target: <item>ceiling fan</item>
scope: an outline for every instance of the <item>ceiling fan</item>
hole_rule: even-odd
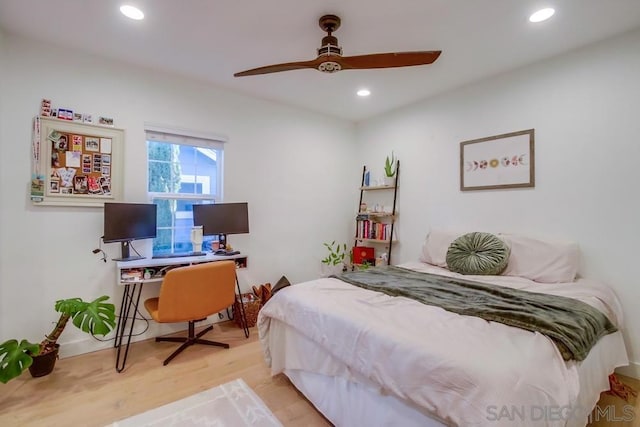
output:
[[[337,15],[324,15],[319,20],[319,24],[323,31],[327,32],[327,36],[323,37],[321,47],[317,50],[318,54],[317,58],[309,61],[293,62],[270,65],[235,73],[235,77],[247,76],[279,72],[293,70],[311,68],[327,73],[333,73],[341,70],[354,69],[366,69],[389,68],[432,64],[439,56],[442,51],[423,51],[383,53],[354,56],[342,56],[342,49],[338,44],[338,39],[331,34],[340,27],[341,21]]]

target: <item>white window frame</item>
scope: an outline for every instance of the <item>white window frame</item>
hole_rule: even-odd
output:
[[[158,200],[189,200],[216,203],[223,201],[224,151],[224,145],[227,141],[226,137],[220,135],[183,129],[167,127],[150,123],[145,123],[145,141],[153,141],[174,144],[195,146],[203,155],[211,157],[210,150],[216,150],[216,154],[221,158],[216,158],[217,165],[215,194],[205,194],[205,186],[208,193],[212,190],[209,177],[205,176],[198,176],[198,180],[194,175],[181,175],[182,182],[199,183],[203,184],[203,194],[193,194],[158,192],[150,192],[147,190],[149,201]],[[148,189],[149,176],[147,176],[147,187]],[[172,242],[173,247],[176,242]],[[167,227],[160,227],[164,229]]]

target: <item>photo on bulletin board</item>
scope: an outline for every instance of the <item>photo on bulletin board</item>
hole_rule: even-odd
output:
[[[40,170],[45,171],[44,197],[35,204],[40,205],[94,206],[102,207],[105,202],[120,201],[122,197],[123,179],[123,155],[124,133],[122,129],[104,127],[78,122],[41,117],[39,153]]]

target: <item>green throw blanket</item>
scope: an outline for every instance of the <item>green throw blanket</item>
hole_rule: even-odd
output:
[[[395,266],[384,266],[332,276],[351,284],[370,290],[382,292],[391,296],[401,296],[410,298],[425,304],[437,306],[454,313],[478,317],[531,331],[540,332],[553,340],[565,360],[584,360],[595,343],[603,336],[617,330],[605,315],[598,310],[587,304],[571,298],[531,292],[461,279],[417,272]]]

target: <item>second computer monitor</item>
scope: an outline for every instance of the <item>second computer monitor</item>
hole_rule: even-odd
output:
[[[249,233],[248,212],[248,203],[243,202],[241,203],[223,203],[211,204],[193,205],[193,217],[195,226],[203,226],[203,235],[215,235],[238,234]]]

